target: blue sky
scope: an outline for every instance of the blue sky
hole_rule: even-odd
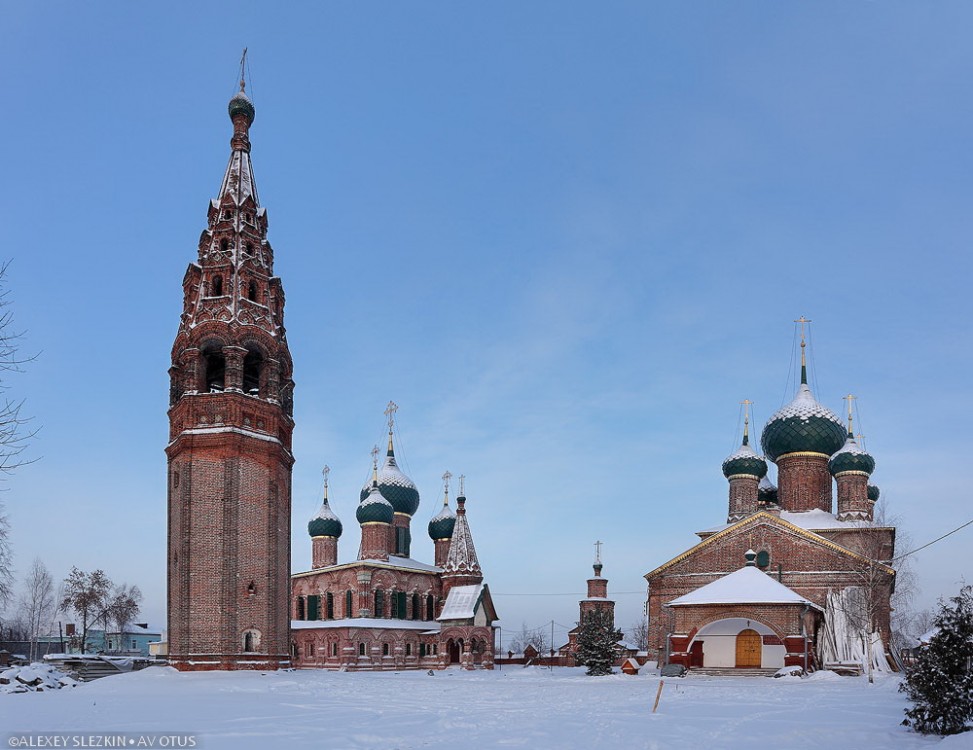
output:
[[[60,579],[75,564],[142,587],[147,618],[162,624],[165,610],[165,456],[169,353],[181,308],[181,281],[228,160],[231,127],[226,114],[243,45],[250,48],[253,164],[287,298],[286,323],[296,370],[293,569],[310,566],[306,521],[319,505],[321,466],[331,465],[332,505],[346,525],[339,558],[357,553],[354,506],[391,398],[399,404],[400,458],[424,498],[415,520],[415,557],[432,559],[425,523],[439,510],[441,473],[466,474],[470,525],[505,627],[574,622],[597,539],[604,541],[605,571],[624,626],[637,619],[645,596],[642,575],[694,543],[693,532],[725,521],[728,494],[720,463],[740,442],[739,401],[753,399],[756,429],[794,393],[794,318],[812,318],[812,386],[821,401],[840,414],[843,394],[853,392],[887,506],[915,547],[971,520],[971,331],[969,307],[973,48],[967,43],[973,8],[962,2],[433,3],[153,4],[5,3],[1,35],[0,208],[13,309],[35,363],[7,383],[41,428],[31,454],[40,460],[11,477],[5,495],[19,573],[38,555]],[[922,607],[973,579],[970,527],[914,556]]]

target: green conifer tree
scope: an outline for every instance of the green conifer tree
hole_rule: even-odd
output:
[[[616,657],[618,647],[617,645],[622,636],[621,632],[615,628],[612,616],[608,611],[596,610],[587,614],[579,624],[577,660],[578,666],[588,666],[586,674],[590,676],[612,675],[612,667]]]
[[[916,662],[908,671],[905,679],[899,689],[907,694],[914,705],[905,711],[906,718],[903,723],[921,733],[945,735],[960,733],[970,728],[968,724],[973,720],[973,588],[967,586],[948,602],[942,602],[935,623],[938,631],[920,651]]]

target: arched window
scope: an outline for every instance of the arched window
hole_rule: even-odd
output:
[[[218,297],[223,295],[223,280],[221,275],[214,275],[212,282],[212,292],[211,296]]]
[[[255,642],[254,633],[251,631],[246,631],[244,634],[244,640],[243,651],[249,653],[254,652],[255,648]]]
[[[405,654],[407,657],[412,655],[412,644],[410,643],[406,643],[405,648]]]
[[[351,590],[347,590],[345,598],[345,618],[351,618],[354,616],[353,611],[353,593]]]
[[[384,592],[380,590],[376,590],[374,593],[374,617],[379,618],[384,617]]]
[[[365,656],[366,652],[366,648],[365,643],[361,642],[360,644],[359,642],[359,656]]]
[[[332,657],[336,657],[338,653],[338,646],[337,642],[332,642],[331,647],[331,655]]]
[[[257,286],[255,282],[251,280],[248,285],[247,298],[251,301],[257,302]]]
[[[305,620],[305,601],[303,596],[298,596],[296,604],[296,620]]]
[[[435,610],[434,607],[434,599],[432,594],[428,594],[426,598],[426,610],[424,620],[430,620],[434,619]]]
[[[224,253],[226,253],[228,249],[228,242],[225,238],[220,241],[220,250]]]
[[[764,569],[768,567],[770,563],[770,558],[768,550],[761,550],[757,555],[756,560],[756,564],[759,568]]]
[[[383,657],[384,656],[389,656],[390,652],[390,648],[388,643],[383,643],[382,650]]]
[[[329,592],[326,595],[326,619],[332,620],[335,619],[334,602],[334,597],[333,593]]]
[[[420,597],[418,593],[414,592],[412,596],[412,617],[411,619],[415,620],[420,619]]]

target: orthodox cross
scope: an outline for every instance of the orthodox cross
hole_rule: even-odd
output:
[[[388,420],[389,432],[391,433],[393,429],[394,424],[395,414],[399,407],[393,402],[395,401],[390,401],[384,413]]]
[[[753,403],[750,399],[745,399],[740,402],[745,408],[745,420],[744,437],[747,438],[748,436],[749,412],[749,406]]]
[[[601,547],[603,543],[600,540],[595,542],[594,546],[596,547],[596,559],[595,561],[597,565],[601,563],[600,553]]]
[[[806,319],[803,315],[800,318],[793,321],[801,324],[801,334],[802,348],[805,344],[805,324],[812,322],[810,319]]]
[[[324,493],[326,499],[328,495],[328,488],[330,469],[331,468],[326,464],[322,471],[322,474],[324,478]]]
[[[245,68],[247,53],[247,48],[245,47],[241,58],[240,65],[240,90],[245,93]]]
[[[448,470],[441,476],[444,482],[444,492],[448,498],[449,481],[452,475]]]
[[[379,453],[379,449],[377,445],[374,445],[371,453],[373,460],[373,469],[377,471],[377,461]]]
[[[459,479],[460,487],[459,491],[459,495],[465,497],[465,475],[460,475]]]
[[[848,431],[850,435],[853,435],[852,420],[853,420],[852,411],[853,402],[857,397],[851,394],[846,395],[842,399],[847,401],[848,407]]]

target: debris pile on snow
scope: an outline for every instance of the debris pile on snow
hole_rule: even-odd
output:
[[[793,665],[778,669],[773,678],[788,677],[804,677],[806,674],[804,669],[801,666]]]
[[[53,667],[39,663],[35,663],[28,666],[13,667],[0,672],[0,693],[42,692],[46,690],[55,690],[64,687],[73,687],[79,684],[76,680]]]

